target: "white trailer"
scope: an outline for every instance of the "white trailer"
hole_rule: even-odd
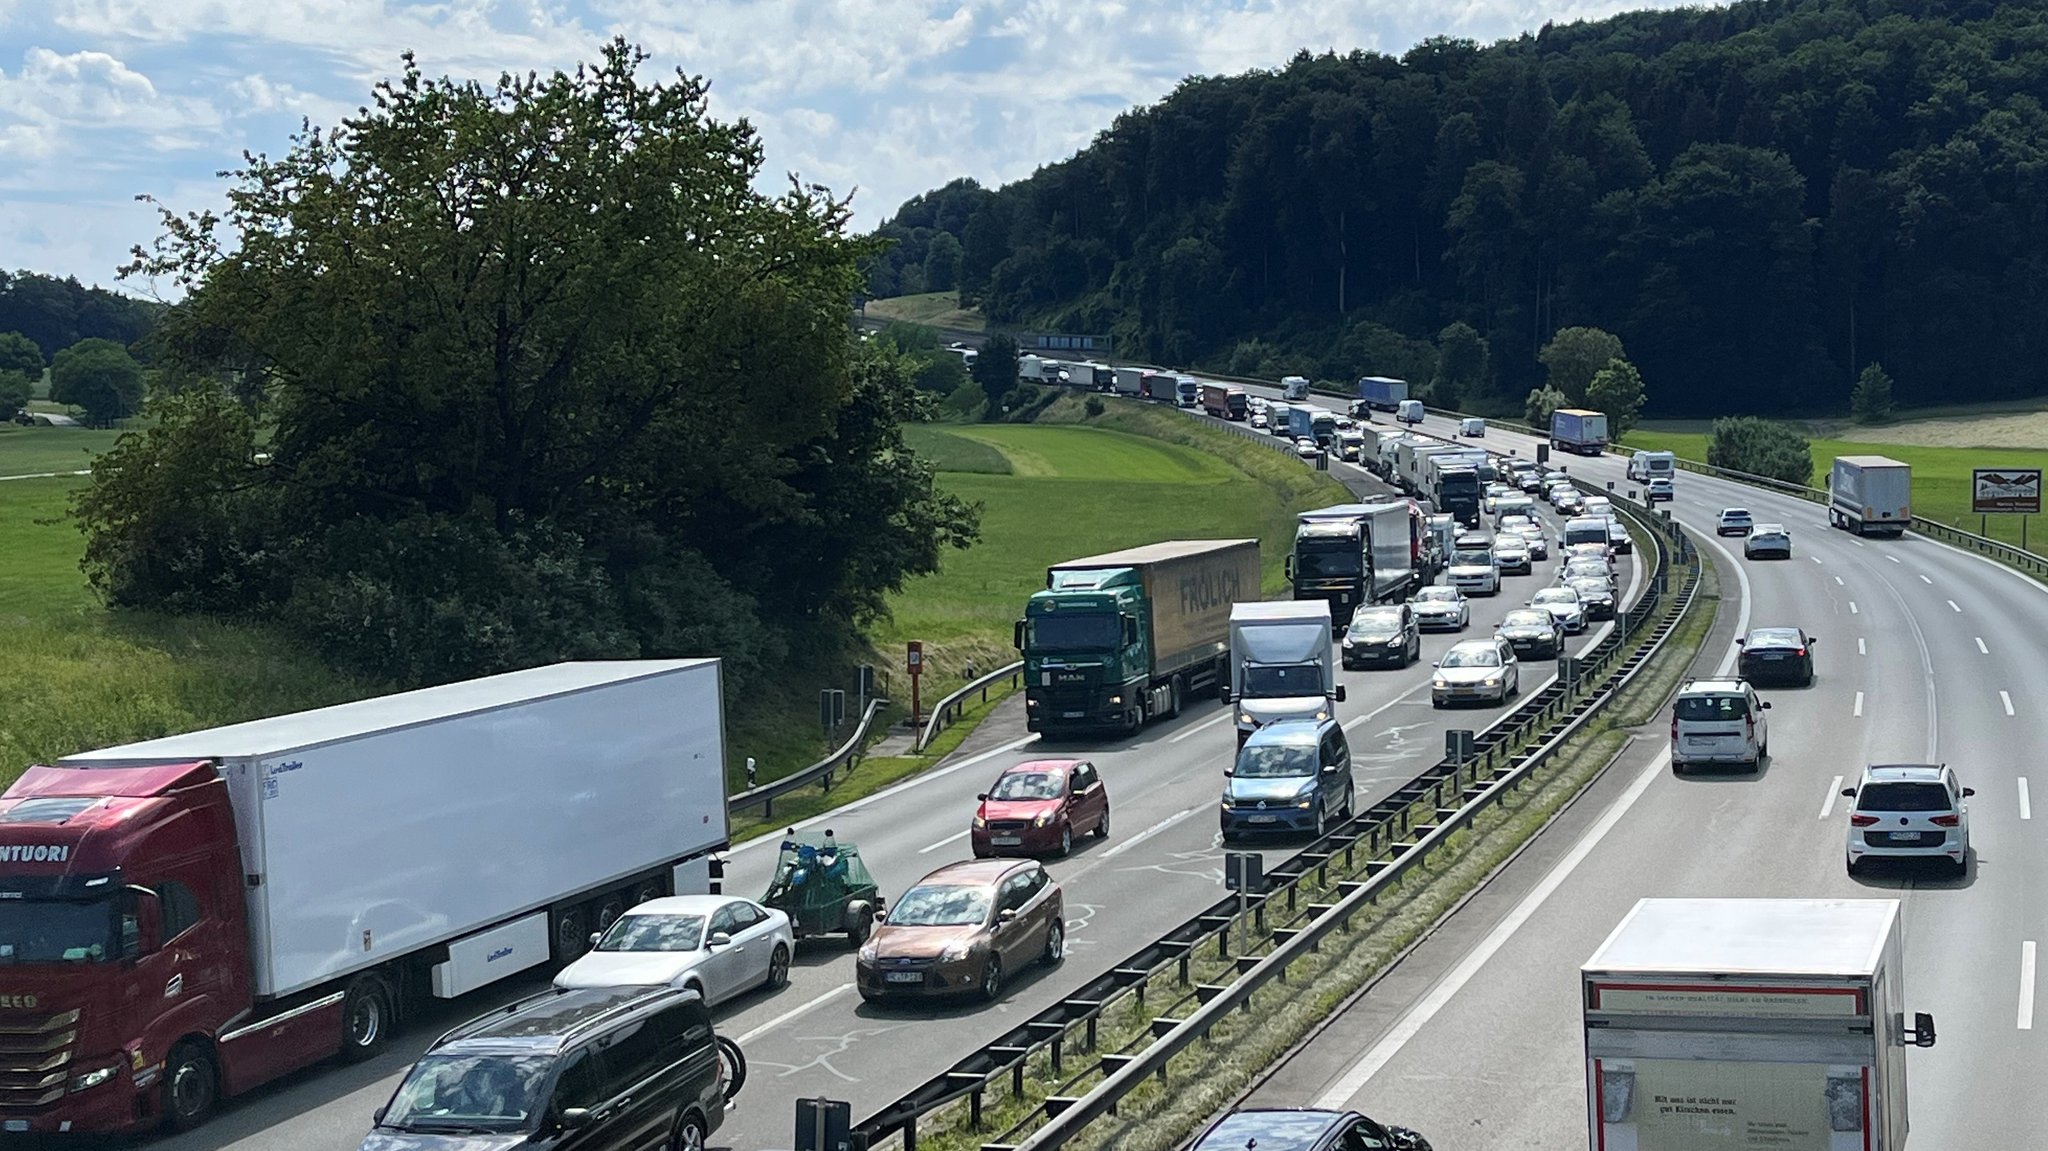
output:
[[[1790,1151],[1903,1151],[1908,1136],[1905,1046],[1934,1046],[1933,1019],[1922,1012],[1906,1028],[1898,901],[1894,899],[1642,899],[1581,969],[1590,1146],[1598,1151],[1703,1151],[1714,1148]]]
[[[1344,697],[1344,687],[1337,682],[1330,601],[1316,600],[1241,602],[1234,605],[1230,619],[1231,676],[1226,701],[1232,705],[1240,746],[1260,726],[1286,719],[1326,720]]]
[[[1882,456],[1861,455],[1838,457],[1833,460],[1828,483],[1830,524],[1861,535],[1882,534],[1898,536],[1903,534],[1911,521],[1911,470],[1908,464]]]
[[[111,768],[213,760],[229,791],[246,885],[250,967],[259,999],[281,997],[401,960],[423,962],[433,994],[449,998],[550,958],[551,945],[580,954],[592,929],[587,910],[621,891],[707,892],[713,854],[728,846],[721,666],[715,658],[565,663],[84,753],[60,760],[65,767]]]
[[[1115,390],[1118,394],[1136,397],[1143,396],[1143,380],[1146,373],[1146,369],[1135,367],[1117,367],[1115,371]]]

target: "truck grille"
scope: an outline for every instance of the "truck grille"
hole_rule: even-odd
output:
[[[0,1110],[43,1107],[64,1097],[81,1012],[76,1009],[55,1015],[27,1017],[15,1015],[0,1017]]]

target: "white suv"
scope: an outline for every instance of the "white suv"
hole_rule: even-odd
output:
[[[1691,766],[1707,764],[1735,764],[1756,772],[1768,751],[1767,702],[1760,700],[1749,683],[1737,677],[1691,680],[1682,687],[1674,704],[1671,732],[1671,757],[1673,773],[1682,775]]]
[[[1843,789],[1842,795],[1856,799],[1849,813],[1846,850],[1846,868],[1853,876],[1866,858],[1945,858],[1956,876],[1967,874],[1969,845],[1968,800],[1975,790],[1961,785],[1948,765],[1867,765],[1857,786]]]

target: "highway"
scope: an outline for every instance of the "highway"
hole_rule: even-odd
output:
[[[1350,1107],[1421,1131],[1440,1148],[1476,1151],[1587,1145],[1577,969],[1639,898],[1650,896],[1900,897],[1904,905],[1906,1011],[1932,1011],[1941,1037],[1936,1048],[1908,1052],[1911,1146],[1928,1150],[2038,1146],[2037,1120],[2023,1108],[1998,1105],[1992,1086],[2048,1057],[2033,1024],[2033,947],[2042,935],[2048,850],[2032,829],[2027,750],[2048,739],[2048,725],[2030,704],[2048,675],[2048,589],[1997,565],[1927,539],[1861,540],[1827,528],[1821,506],[1681,471],[1675,514],[1710,538],[1720,508],[1741,505],[1794,531],[1793,560],[1745,563],[1738,538],[1713,548],[1728,610],[1697,667],[1702,674],[1731,668],[1737,627],[1798,623],[1819,637],[1817,682],[1809,689],[1768,688],[1771,755],[1760,777],[1670,773],[1667,720],[1660,718],[1580,804],[1411,960],[1278,1069],[1250,1100],[1255,1105]],[[1974,861],[1963,880],[1897,867],[1850,879],[1843,864],[1848,801],[1836,797],[1866,763],[1948,761],[1977,793],[1969,806]],[[1622,482],[1621,461],[1568,458],[1573,473]],[[1533,442],[1494,430],[1488,445],[1529,453]],[[1424,429],[1447,436],[1450,422],[1432,418]]]
[[[1114,831],[1106,841],[1083,840],[1070,858],[1048,863],[1066,895],[1069,958],[1056,969],[1012,974],[1001,1002],[943,1007],[866,1005],[853,990],[851,948],[828,940],[803,946],[788,986],[776,994],[754,993],[719,1008],[719,1030],[740,1040],[750,1062],[750,1083],[712,1144],[748,1151],[791,1146],[794,1098],[825,1096],[849,1101],[857,1119],[898,1097],[1214,902],[1223,889],[1215,803],[1236,741],[1224,707],[1204,701],[1178,719],[1149,726],[1132,739],[1040,746],[1034,737],[946,766],[807,823],[859,845],[885,896],[894,898],[929,870],[969,855],[965,835],[977,794],[1008,764],[1038,755],[1080,755],[1097,762],[1110,792]],[[200,1130],[154,1143],[166,1149],[273,1148],[344,1151],[355,1147],[411,1060],[439,1030],[492,1006],[489,995],[446,1006],[397,1037],[389,1053],[358,1067],[323,1066],[225,1106],[222,1114]],[[1410,668],[1342,673],[1349,698],[1338,710],[1351,737],[1361,809],[1442,757],[1446,729],[1483,727],[1502,712],[1497,708],[1435,712],[1427,690],[1431,662],[1460,637],[1433,632],[1424,636],[1424,658]],[[1549,582],[1553,561],[1538,563],[1533,575],[1506,577],[1502,596],[1474,600],[1469,636],[1487,636],[1500,616]],[[742,845],[728,857],[726,891],[753,896],[765,890],[774,859],[773,838]],[[1554,676],[1554,663],[1525,667],[1521,691],[1531,695]],[[1331,465],[1355,492],[1379,487],[1351,465]],[[1632,560],[1623,559],[1624,598],[1632,598],[1643,577]],[[1575,651],[1598,641],[1610,624],[1597,624],[1571,644]],[[522,979],[495,998],[504,1001],[542,986]],[[1299,850],[1297,841],[1281,841],[1264,849],[1273,860]]]

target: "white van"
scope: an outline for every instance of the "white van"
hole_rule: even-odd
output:
[[[1671,757],[1674,774],[1683,774],[1688,767],[1706,764],[1732,764],[1756,771],[1768,753],[1768,726],[1764,713],[1772,705],[1759,699],[1747,681],[1731,678],[1692,680],[1682,686],[1674,703],[1671,731]]]
[[[1458,434],[1462,437],[1477,438],[1484,438],[1486,431],[1486,424],[1484,418],[1466,418],[1461,421]]]
[[[1627,465],[1627,476],[1630,480],[1645,481],[1655,478],[1672,478],[1675,473],[1675,453],[1668,451],[1651,451],[1637,450],[1632,455]]]
[[[1401,401],[1398,406],[1396,418],[1398,422],[1412,425],[1421,423],[1424,418],[1424,406],[1420,400],[1410,399]]]

